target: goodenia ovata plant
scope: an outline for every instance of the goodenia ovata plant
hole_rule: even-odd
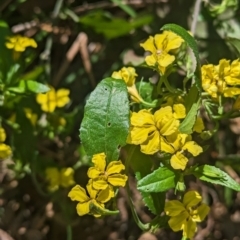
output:
[[[200,193],[194,190],[187,191],[186,176],[191,175],[202,181],[221,185],[239,191],[240,185],[226,173],[217,167],[202,164],[199,157],[206,149],[204,141],[210,138],[217,132],[220,119],[233,118],[239,116],[240,76],[240,60],[231,61],[224,59],[220,60],[219,65],[207,64],[201,66],[197,45],[191,34],[181,27],[174,24],[167,24],[162,27],[163,32],[150,37],[140,45],[149,53],[140,67],[148,68],[160,77],[155,84],[148,81],[143,81],[151,90],[151,100],[145,98],[144,89],[141,89],[141,81],[138,86],[136,82],[142,78],[132,66],[126,66],[119,70],[114,72],[111,77],[102,80],[91,94],[86,104],[83,120],[80,129],[80,137],[87,155],[92,158],[93,166],[88,171],[89,182],[86,187],[87,191],[82,186],[76,185],[69,193],[69,197],[74,201],[78,201],[77,209],[78,215],[90,214],[96,217],[107,215],[118,214],[118,209],[108,209],[108,203],[117,197],[119,187],[126,187],[128,194],[129,202],[134,218],[141,229],[153,231],[159,228],[169,227],[174,231],[183,231],[183,238],[192,238],[197,230],[197,223],[203,221],[207,217],[210,208],[204,203]],[[131,199],[131,194],[127,180],[129,174],[133,171],[137,182],[137,188],[140,192],[144,203],[156,217],[149,223],[143,224],[139,219]],[[185,71],[186,76],[179,89],[169,81],[171,74],[178,73],[179,68]],[[204,110],[215,127],[207,130],[199,112],[200,107]],[[166,200],[166,192],[173,188],[176,195],[176,200]],[[226,113],[222,108],[225,103],[232,104],[232,109]],[[121,149],[124,154],[120,154]]]

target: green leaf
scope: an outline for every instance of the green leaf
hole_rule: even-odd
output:
[[[127,89],[125,82],[122,80],[118,80],[111,78],[106,78],[100,82],[87,101],[85,108],[84,115],[80,130],[80,138],[88,156],[91,156],[98,153],[105,152],[108,162],[118,159],[120,148],[125,145],[129,129],[129,103]]]
[[[141,97],[147,102],[151,102],[153,101],[152,96],[153,91],[154,89],[153,84],[149,83],[151,82],[146,82],[142,81],[141,82],[137,82],[136,85],[137,88]]]
[[[163,30],[171,31],[173,32],[182,38],[186,42],[193,53],[194,56],[196,61],[196,64],[194,72],[195,79],[199,92],[203,91],[202,90],[201,75],[201,65],[199,55],[198,48],[197,44],[195,40],[185,29],[178,25],[174,24],[166,24],[160,29]]]
[[[227,174],[227,173],[216,167],[208,165],[201,165],[203,166],[198,166],[191,168],[189,172],[191,173],[199,179],[203,181],[209,182],[214,184],[218,184],[232,189],[236,191],[240,191],[240,184],[238,183]]]
[[[127,151],[127,155],[131,154],[131,158],[129,162],[129,164],[131,168],[134,172],[138,181],[150,173],[153,166],[153,162],[149,155],[144,154],[140,151],[140,147],[138,146],[132,145],[128,145],[123,148]],[[141,191],[140,192],[142,196],[143,200],[143,201],[150,211],[154,214],[161,214],[163,210],[165,201],[165,193],[148,193]]]
[[[227,42],[228,43],[233,47],[235,51],[234,52],[238,58],[239,56],[240,58],[240,39],[228,37],[226,40]]]
[[[32,92],[35,93],[44,93],[49,91],[50,90],[48,86],[38,82],[30,80],[20,80],[18,87],[12,87],[8,88],[8,90],[13,92],[20,93]]]
[[[197,103],[193,103],[191,107],[191,108],[187,114],[187,115],[181,124],[180,123],[179,130],[181,133],[190,134],[194,131],[192,130],[196,120],[198,109],[199,109],[200,99],[199,99]]]
[[[110,0],[117,5],[124,11],[132,17],[134,18],[137,15],[133,8],[132,8],[124,3],[120,0]]]
[[[159,168],[150,174],[146,176],[138,182],[138,190],[146,192],[162,192],[166,191],[171,188],[174,188],[176,184],[177,180],[177,176],[176,173],[175,173],[166,167],[161,167]]]

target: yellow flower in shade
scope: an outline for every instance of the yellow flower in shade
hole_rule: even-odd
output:
[[[66,188],[75,184],[75,182],[73,178],[74,172],[75,171],[71,168],[62,168],[60,171],[58,168],[52,167],[51,168],[47,168],[45,172],[47,181],[49,182],[49,186],[48,187],[49,191],[53,191],[51,192],[58,190],[60,186]]]
[[[105,190],[97,190],[93,188],[92,181],[90,180],[86,187],[88,192],[89,196],[87,194],[85,189],[78,185],[72,188],[68,195],[68,197],[70,197],[72,201],[78,201],[77,207],[76,207],[78,215],[82,216],[86,214],[91,214],[95,216],[95,217],[99,217],[102,215],[97,212],[97,210],[93,210],[92,206],[94,206],[97,208],[103,209],[104,211],[104,203],[105,203],[111,199],[111,197],[107,189]]]
[[[240,96],[238,96],[234,103],[232,108],[234,109],[232,110],[240,110]]]
[[[136,77],[138,76],[135,70],[135,68],[131,67],[123,67],[121,70],[113,72],[111,77],[116,79],[120,79],[124,80],[127,85],[127,88],[132,100],[138,103],[143,101],[136,88],[135,83]]]
[[[3,160],[11,156],[12,154],[12,152],[11,147],[3,143],[0,143],[0,160]]]
[[[188,158],[183,155],[184,151],[188,151],[190,153],[194,156],[196,156],[200,154],[203,150],[196,142],[192,141],[191,135],[177,133],[166,137],[167,141],[168,141],[172,148],[171,153],[169,150],[169,153],[173,154],[170,160],[170,162],[171,166],[175,169],[179,169],[184,170],[188,161]]]
[[[240,89],[236,85],[240,85],[240,76],[239,72],[240,65],[239,60],[237,60],[233,61],[230,65],[230,61],[225,59],[222,59],[219,61],[219,65],[207,64],[209,65],[203,65],[201,69],[202,71],[202,86],[204,90],[205,91],[210,94],[212,98],[216,98],[221,95],[225,97],[233,97],[240,94]]]
[[[52,112],[54,111],[56,107],[64,107],[70,100],[69,95],[70,91],[67,89],[63,89],[63,88],[56,91],[55,90],[53,87],[50,87],[50,91],[44,94],[41,93],[37,94],[36,101],[41,105],[41,109],[45,112]]]
[[[127,139],[127,143],[131,144],[140,145],[142,152],[146,154],[153,154],[159,151],[170,153],[172,152],[172,146],[167,142],[166,137],[171,135],[177,132],[181,121],[177,120],[185,117],[185,111],[183,110],[184,106],[181,104],[177,104],[173,106],[174,107],[169,106],[161,108],[153,114],[148,110],[144,110],[146,109],[141,110],[137,113],[133,112],[131,116],[131,123],[130,132]]]
[[[0,128],[0,143],[4,142],[6,139],[6,133],[4,129],[2,128]]]
[[[7,40],[6,44],[5,44],[8,49],[12,49],[17,52],[24,52],[27,47],[31,47],[36,48],[37,46],[37,44],[34,39],[26,37],[25,37],[19,35],[15,35],[17,36],[8,37]]]
[[[26,116],[29,120],[33,126],[35,126],[37,121],[38,116],[32,112],[32,109],[28,108],[24,108],[24,111]]]
[[[204,129],[205,127],[203,121],[201,117],[197,117],[195,123],[193,127],[193,131],[198,132],[196,133],[201,133]]]
[[[172,54],[169,53],[173,50],[174,50],[178,49],[184,41],[182,38],[173,33],[169,31],[165,31],[161,34],[156,34],[154,37],[150,36],[144,43],[140,44],[145,50],[151,52],[151,55],[147,56],[145,59],[147,65],[152,66],[156,66],[161,73],[162,74],[164,74],[167,67],[175,61],[175,57],[172,52]]]
[[[170,220],[168,222],[169,225],[172,230],[176,232],[182,230],[183,232],[183,236],[191,239],[194,235],[197,229],[196,222],[202,222],[208,214],[210,209],[206,204],[202,203],[202,198],[200,194],[198,192],[194,191],[190,191],[185,194],[183,198],[183,202],[181,202],[177,200],[173,200],[166,202],[164,210],[166,214],[166,215],[170,216]]]
[[[125,174],[121,174],[121,173],[125,168],[121,161],[111,161],[106,168],[106,157],[105,153],[99,153],[101,154],[97,154],[93,155],[92,162],[94,163],[94,167],[90,167],[87,173],[88,177],[92,180],[93,188],[97,190],[109,189],[110,194],[113,198],[114,192],[113,187],[124,187],[128,178]]]

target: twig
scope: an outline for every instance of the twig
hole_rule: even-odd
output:
[[[193,17],[192,23],[191,26],[191,32],[193,36],[195,35],[196,27],[198,18],[201,8],[201,1],[203,0],[196,0],[194,8]]]
[[[62,63],[60,68],[56,75],[53,79],[52,85],[55,87],[58,85],[62,77],[68,68],[70,64],[75,57],[79,50],[80,46],[80,41],[81,33],[79,33],[76,39],[73,43],[70,48],[66,54],[66,57]]]
[[[78,35],[80,35],[79,38],[80,38],[79,40],[80,44],[79,49],[83,62],[84,67],[89,77],[91,84],[92,88],[95,88],[96,84],[96,82],[92,71],[92,67],[88,50],[88,45],[87,47],[88,41],[88,37],[86,33],[83,32]]]

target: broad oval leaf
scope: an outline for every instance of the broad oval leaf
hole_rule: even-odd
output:
[[[199,92],[202,92],[201,73],[201,67],[198,49],[198,47],[195,40],[186,29],[185,29],[178,25],[174,24],[166,24],[160,29],[163,30],[171,31],[178,35],[183,39],[184,39],[193,53],[194,56],[196,61],[196,65],[194,73],[195,80],[198,88]]]
[[[218,184],[232,189],[236,191],[240,191],[240,184],[238,183],[227,174],[227,173],[216,167],[208,165],[204,165],[200,166],[197,166],[190,169],[190,171],[194,176],[203,181],[209,182],[214,184]]]
[[[84,112],[84,117],[80,129],[80,138],[81,140],[87,155],[91,156],[98,153],[105,152],[108,162],[118,159],[120,147],[125,146],[129,128],[129,103],[127,89],[125,82],[122,80],[118,80],[111,78],[106,78],[100,82],[87,101]]]
[[[163,192],[175,187],[177,181],[177,177],[178,177],[175,172],[171,171],[169,168],[165,167],[160,167],[152,173],[141,179],[138,183],[138,190],[146,192]]]

